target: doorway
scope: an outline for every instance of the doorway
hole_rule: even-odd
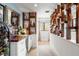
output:
[[[50,27],[50,22],[48,21],[39,21],[38,24],[38,30],[39,28],[38,33],[38,41],[49,41],[50,39],[50,33],[49,35],[50,31],[49,33]]]

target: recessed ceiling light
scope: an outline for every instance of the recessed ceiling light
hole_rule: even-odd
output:
[[[34,7],[37,7],[39,5],[35,4],[34,3]]]
[[[49,13],[49,10],[46,10],[45,13]]]

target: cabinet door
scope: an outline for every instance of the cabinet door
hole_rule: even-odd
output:
[[[26,56],[26,42],[25,44],[26,40],[25,42],[26,38],[25,38],[23,39],[22,40],[18,42],[17,47],[18,47],[17,50],[18,48],[17,52],[18,56]]]

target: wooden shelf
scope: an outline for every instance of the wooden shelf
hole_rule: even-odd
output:
[[[29,32],[29,36],[30,34],[35,34],[36,33],[36,12],[27,12],[27,13],[23,13],[23,26],[24,28],[28,29],[28,32]],[[28,22],[28,26],[25,25],[25,23],[27,23]],[[28,15],[28,18],[27,18],[27,15]],[[26,16],[26,18],[24,18]],[[32,30],[34,30],[34,32]],[[26,22],[25,21],[26,21]],[[26,26],[26,27],[25,27]]]

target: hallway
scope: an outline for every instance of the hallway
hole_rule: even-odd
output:
[[[1,3],[0,6],[0,56],[79,56],[79,44],[78,46],[79,42],[79,3]]]
[[[38,43],[38,47],[34,49],[33,49],[28,53],[30,57],[31,56],[56,56],[55,52],[52,50],[48,41],[39,41]]]

